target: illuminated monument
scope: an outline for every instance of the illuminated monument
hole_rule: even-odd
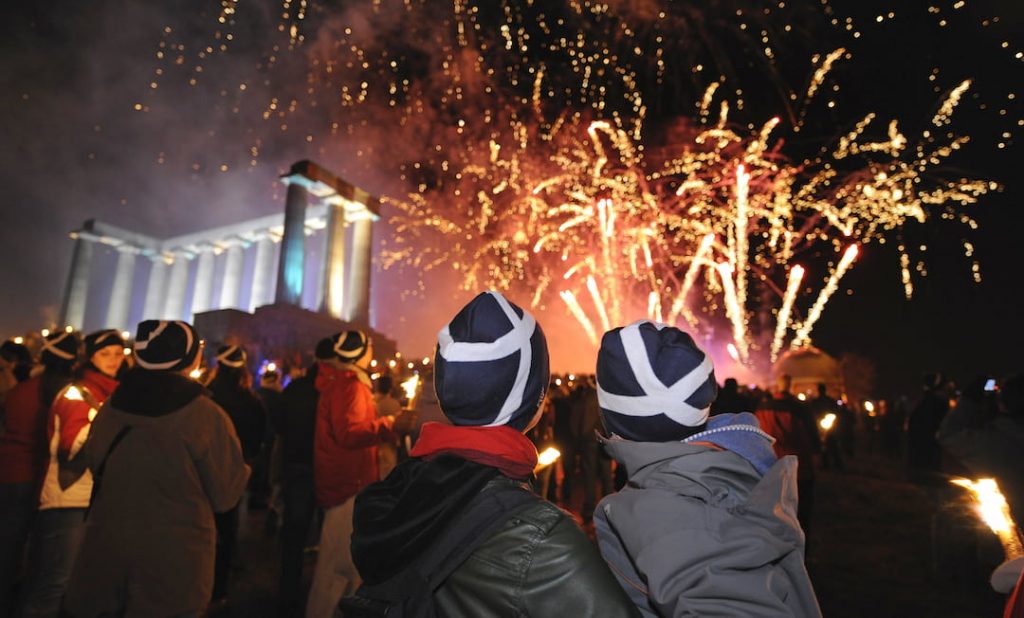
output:
[[[61,325],[88,330],[106,327],[129,330],[137,319],[177,319],[194,321],[200,333],[212,342],[244,343],[280,358],[299,350],[310,350],[318,338],[350,325],[370,331],[370,286],[373,222],[379,219],[379,200],[309,161],[299,161],[281,179],[288,187],[284,214],[273,215],[165,239],[156,239],[92,219],[70,235],[76,242],[61,313]],[[375,333],[375,347],[386,353],[395,344]],[[98,257],[108,261],[108,269],[96,264]]]

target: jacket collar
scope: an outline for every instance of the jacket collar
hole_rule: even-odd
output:
[[[202,385],[180,374],[166,371],[151,371],[135,367],[126,374],[109,400],[111,406],[123,412],[142,416],[155,417],[167,415],[179,410],[206,392]]]

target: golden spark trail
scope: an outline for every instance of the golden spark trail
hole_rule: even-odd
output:
[[[564,290],[560,292],[560,296],[567,306],[572,314],[581,325],[591,342],[595,345],[599,342],[593,325],[580,306],[574,294],[568,290]]]
[[[601,320],[602,327],[605,332],[611,330],[611,326],[604,302],[602,298],[595,279],[592,275],[587,277],[586,285]]]
[[[791,348],[797,349],[809,342],[809,335],[816,322],[820,317],[826,303],[838,287],[838,283],[856,258],[859,250],[858,245],[852,244],[845,252],[842,258],[826,284],[819,294],[817,300],[810,310],[806,319],[801,326],[791,344]]]
[[[681,313],[691,326],[697,326],[694,318],[690,316],[685,304],[686,298],[695,281],[698,274],[709,254],[715,237],[712,232],[703,237],[699,246],[691,260],[680,291],[670,309],[667,322],[672,326]]]
[[[745,170],[744,165],[738,165],[736,173],[736,209],[735,220],[736,284],[737,302],[742,310],[747,306],[747,271],[748,249],[747,227],[749,214],[748,209],[749,186],[750,176]]]
[[[733,271],[728,262],[719,262],[716,267],[721,279],[728,317],[733,325],[733,339],[739,353],[740,362],[746,363],[749,355],[749,343],[746,336],[745,317],[738,301],[732,277]]]
[[[782,346],[785,334],[790,322],[790,314],[802,281],[804,274],[803,266],[796,265],[791,268],[782,306],[779,311],[777,317],[777,322],[771,349],[770,361],[774,363],[777,359]]]

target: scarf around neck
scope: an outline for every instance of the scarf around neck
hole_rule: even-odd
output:
[[[496,468],[509,478],[523,480],[531,477],[538,462],[538,453],[533,443],[520,432],[508,426],[487,427],[455,426],[432,422],[423,424],[418,440],[410,453],[410,457],[420,457],[429,460],[440,455],[454,455],[479,464]]]

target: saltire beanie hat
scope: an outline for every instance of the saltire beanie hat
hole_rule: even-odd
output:
[[[526,429],[543,401],[549,381],[549,359],[545,336],[532,315],[507,300],[499,292],[484,292],[473,299],[439,332],[435,360],[435,387],[441,410],[454,425],[491,427],[507,425],[521,432]]]
[[[134,347],[137,364],[143,369],[158,371],[178,371],[191,366],[199,352],[201,343],[198,335],[191,325],[183,321],[146,320],[138,324]]]
[[[43,339],[40,360],[44,365],[57,365],[71,363],[75,361],[77,357],[79,345],[79,341],[77,335],[72,332],[60,331],[62,332],[52,333]]]
[[[367,352],[369,347],[369,338],[365,333],[359,330],[349,330],[340,332],[330,337],[331,343],[332,356],[345,363],[354,363],[364,356]]]
[[[245,366],[247,362],[247,356],[244,350],[240,347],[236,345],[227,345],[219,348],[216,359],[219,365],[234,368],[241,368]]]
[[[91,359],[94,354],[100,350],[107,347],[115,346],[124,349],[125,343],[119,332],[113,329],[106,329],[91,333],[85,337],[84,341],[85,347],[85,359]]]
[[[631,325],[609,331],[603,336],[597,360],[598,398],[606,430],[628,440],[648,442],[664,442],[681,440],[704,429],[711,405],[718,392],[711,358],[695,343],[690,335],[676,328],[643,319]]]

